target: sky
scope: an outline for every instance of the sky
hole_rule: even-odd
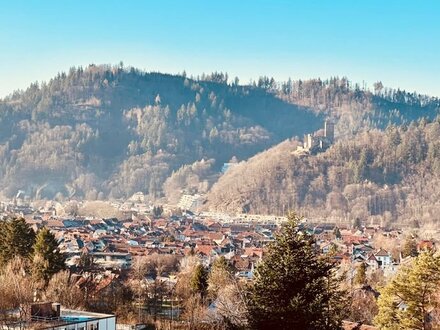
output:
[[[371,86],[376,81],[382,81],[385,86],[399,88],[440,97],[440,0],[413,1],[397,0],[305,0],[301,1],[289,0],[126,0],[0,0],[0,98],[17,89],[25,89],[31,82],[48,80],[59,72],[66,71],[73,66],[96,64],[116,64],[123,60],[124,65],[151,71],[179,73],[185,70],[189,76],[218,71],[228,72],[230,77],[238,76],[242,84],[263,75],[272,76],[279,81],[288,79],[327,78],[334,76],[346,76],[352,81]]]

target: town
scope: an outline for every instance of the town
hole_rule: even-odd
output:
[[[440,65],[440,43],[434,42],[440,31],[440,1],[203,1],[41,1],[3,1],[0,16],[2,51],[0,83],[0,330],[440,330]]]
[[[163,288],[161,301],[173,301],[172,295],[178,281],[176,274],[183,259],[193,255],[208,269],[218,258],[224,258],[232,268],[237,281],[245,282],[253,280],[255,269],[265,254],[268,246],[274,239],[287,218],[279,216],[242,214],[231,215],[214,212],[197,212],[197,196],[184,196],[178,206],[168,207],[149,205],[139,192],[125,202],[102,202],[109,209],[115,210],[119,217],[99,217],[76,214],[83,202],[71,201],[64,204],[50,201],[36,209],[18,195],[11,201],[1,201],[1,219],[22,217],[36,232],[43,227],[48,228],[55,236],[59,244],[59,248],[65,257],[65,263],[74,279],[74,286],[87,292],[87,299],[96,302],[110,295],[127,280],[140,259],[146,259],[154,266],[145,279],[148,283],[159,283]],[[331,223],[302,218],[300,225],[301,230],[313,235],[316,241],[315,247],[317,251],[330,257],[340,273],[346,274],[346,282],[351,288],[355,285],[360,268],[365,269],[365,276],[371,279],[370,284],[385,283],[396,274],[400,267],[408,263],[418,253],[424,250],[434,250],[438,242],[430,237],[418,237],[414,230],[398,228],[382,228],[378,226],[370,226],[359,219],[352,224]],[[179,318],[178,301],[175,301],[174,311],[162,303],[152,308],[144,308],[142,312],[162,319]],[[110,312],[101,303],[99,311]],[[185,205],[193,210],[182,209]]]

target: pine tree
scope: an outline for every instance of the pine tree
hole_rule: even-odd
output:
[[[32,252],[32,247],[35,241],[35,233],[31,227],[22,219],[13,218],[0,223],[0,265],[4,265],[15,257],[28,258]]]
[[[299,218],[294,214],[289,214],[289,221],[283,228],[269,248],[266,256],[257,268],[254,282],[249,293],[248,309],[249,313],[249,323],[252,329],[334,329],[340,327],[342,316],[342,312],[345,306],[345,293],[339,289],[340,280],[334,275],[334,266],[323,256],[316,253],[313,237],[305,232],[300,231],[298,227]]]
[[[440,283],[440,256],[435,256],[431,250],[420,254],[413,262],[410,267],[402,268],[396,276],[381,292],[378,302],[379,312],[375,319],[375,324],[381,329],[393,330],[396,329],[420,329],[422,330],[435,328],[440,324],[431,324],[429,313],[436,307],[436,301],[435,296],[438,291]]]
[[[47,282],[52,276],[61,270],[65,268],[65,259],[63,254],[59,250],[58,243],[54,235],[47,228],[43,228],[38,231],[36,236],[35,243],[33,249],[33,273],[35,277],[43,280]]]

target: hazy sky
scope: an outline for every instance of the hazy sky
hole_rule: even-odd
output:
[[[387,86],[440,96],[440,0],[411,1],[399,0],[296,1],[292,0],[174,0],[141,1],[127,0],[116,1],[74,0],[0,0],[0,97],[8,94],[15,89],[27,87],[33,81],[47,80],[60,71],[66,71],[72,66],[102,63],[115,64],[122,60],[125,64],[152,71],[175,73],[185,70],[194,76],[203,72],[227,71],[230,76],[239,76],[241,83],[262,75],[274,76],[278,80],[315,77],[346,76],[359,83],[366,82],[370,85],[379,79]]]

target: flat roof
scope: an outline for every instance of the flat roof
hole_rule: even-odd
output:
[[[61,309],[60,314],[60,319],[55,320],[41,321],[34,321],[30,322],[28,327],[24,328],[38,329],[45,330],[58,328],[76,324],[100,320],[102,319],[115,318],[116,316],[112,314],[108,314],[91,312],[79,310]],[[64,321],[63,318],[67,318]]]

